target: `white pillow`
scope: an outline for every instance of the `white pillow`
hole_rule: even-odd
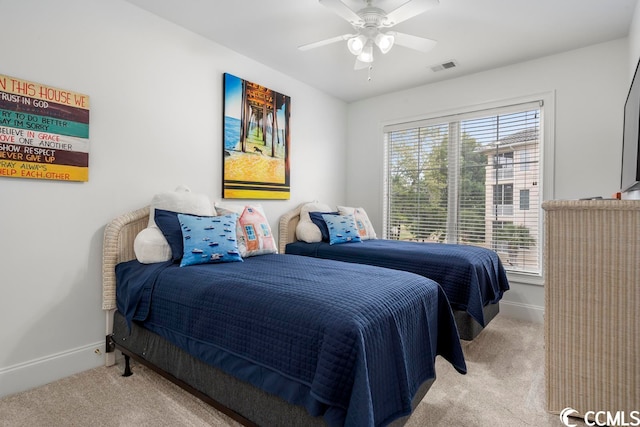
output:
[[[361,240],[373,239],[377,239],[376,233],[371,223],[365,210],[361,207],[356,208],[352,207],[338,206],[338,212],[342,215],[353,215],[355,220],[357,229],[360,236]]]
[[[311,220],[308,212],[331,212],[335,210],[325,204],[315,201],[306,204],[302,206],[300,214],[300,220],[296,227],[296,235],[297,239],[308,243],[321,242],[322,240],[322,235],[320,229]]]
[[[161,209],[180,213],[203,216],[214,216],[215,212],[212,204],[209,198],[205,194],[192,193],[188,187],[183,185],[176,188],[176,190],[157,194],[152,198],[149,221],[148,227],[156,226],[155,219],[155,209]]]
[[[140,263],[147,264],[162,262],[170,260],[172,255],[171,250],[164,236],[158,227],[152,226],[153,227],[148,227],[139,232],[134,241],[134,251],[137,259]]]

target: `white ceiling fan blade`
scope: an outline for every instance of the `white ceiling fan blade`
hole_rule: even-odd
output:
[[[342,35],[326,39],[298,46],[298,50],[304,51],[331,44],[336,42],[343,41],[355,36],[356,35],[350,34]]]
[[[437,43],[435,40],[424,38],[403,33],[395,32],[388,32],[387,34],[393,35],[395,39],[395,44],[416,50],[425,53],[432,49]]]
[[[388,13],[382,24],[383,26],[388,27],[392,26],[418,15],[423,13],[439,4],[439,0],[409,0],[398,8]]]
[[[336,14],[346,20],[350,23],[355,26],[362,26],[364,23],[361,17],[354,11],[345,5],[342,1],[338,0],[319,0],[319,3],[333,11]]]

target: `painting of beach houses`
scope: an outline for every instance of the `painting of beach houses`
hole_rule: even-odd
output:
[[[289,157],[290,135],[290,118],[291,98],[260,85],[229,74],[224,73],[224,133],[223,178],[223,198],[260,199],[290,199],[290,170]]]

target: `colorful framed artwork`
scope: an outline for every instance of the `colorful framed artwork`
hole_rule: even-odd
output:
[[[290,199],[290,166],[289,162],[291,101],[290,97],[225,72],[224,77],[224,113],[223,198],[262,199]]]

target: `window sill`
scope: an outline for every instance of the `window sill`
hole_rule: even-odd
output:
[[[514,272],[507,272],[507,277],[510,282],[528,285],[540,286],[544,286],[544,280],[541,274],[530,273]]]

